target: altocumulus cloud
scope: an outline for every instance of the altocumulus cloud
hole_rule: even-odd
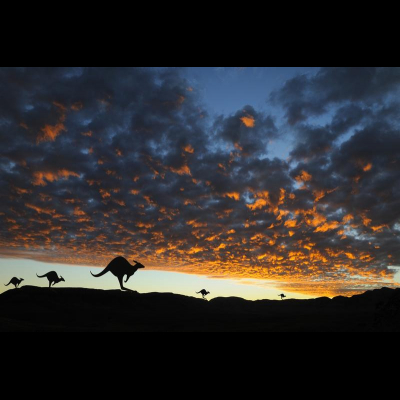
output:
[[[152,267],[221,277],[270,279],[291,290],[315,294],[354,292],[391,283],[393,272],[388,266],[399,265],[400,182],[399,67],[322,67],[316,76],[297,76],[271,95],[271,103],[283,109],[287,119],[281,121],[249,105],[229,116],[209,117],[193,87],[186,82],[180,68],[116,67],[0,67],[0,252],[3,256],[22,257],[45,261],[87,265],[104,265],[112,256],[122,254],[129,258],[140,258]],[[288,161],[269,157],[269,145],[282,131],[294,136],[295,142]]]

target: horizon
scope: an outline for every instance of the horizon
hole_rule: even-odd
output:
[[[142,294],[153,293],[172,293],[196,298],[200,287],[207,287],[211,292],[207,299],[211,300],[220,297],[236,297],[251,301],[264,300],[275,300],[284,291],[288,299],[304,300],[325,297],[333,298],[339,295],[334,292],[323,295],[313,295],[302,293],[289,292],[279,288],[279,283],[266,280],[238,279],[221,278],[217,279],[211,277],[174,271],[176,272],[145,269],[135,276],[135,290]],[[103,269],[103,267],[60,264],[54,264],[50,262],[42,262],[30,260],[12,259],[5,259],[0,257],[0,279],[4,276],[11,276],[13,271],[19,270],[23,275],[31,274],[20,286],[26,286],[47,287],[47,281],[43,281],[36,277],[36,273],[44,274],[54,269],[67,280],[63,288],[82,288],[102,290],[119,290],[115,277],[109,273],[100,283],[90,275],[90,270]],[[365,288],[365,290],[352,290],[339,294],[345,297],[349,297],[379,288]],[[395,269],[394,280],[400,289],[400,267],[390,267]],[[5,286],[7,282],[0,282],[0,295],[13,289]],[[383,283],[381,288],[390,287],[390,281],[386,287]],[[143,272],[147,276],[140,276]],[[19,279],[23,276],[15,276]]]
[[[137,260],[146,266],[126,286],[141,293],[170,292],[196,297],[195,291],[210,290],[210,298],[235,296],[250,300],[275,299],[282,293],[293,299],[348,296],[383,287],[400,288],[400,101],[400,67],[0,67],[0,273],[0,294],[9,289],[3,286],[13,277],[26,278],[25,285],[47,286],[34,275],[55,270],[67,280],[60,287],[84,287],[102,289],[119,289],[118,281],[111,273],[97,280],[90,276],[90,268],[105,268],[114,257],[123,256],[130,261]]]

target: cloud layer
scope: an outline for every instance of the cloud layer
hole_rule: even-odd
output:
[[[400,141],[398,92],[400,83],[400,67],[322,67],[317,75],[295,77],[270,96],[271,114],[260,111],[249,105],[233,114],[210,117],[196,92],[185,80],[180,68],[124,67],[0,67],[0,253],[4,256],[20,257],[84,265],[103,265],[116,254],[142,260],[152,267],[222,277],[267,279],[279,282],[279,286],[305,293],[327,294],[357,291],[390,283],[394,273],[388,266],[400,264]],[[289,160],[274,158],[269,152],[270,142],[282,136],[282,132],[295,139]],[[287,116],[279,120],[280,110]]]

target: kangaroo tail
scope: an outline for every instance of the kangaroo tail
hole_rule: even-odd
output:
[[[91,272],[91,274],[93,277],[98,278],[103,276],[109,272],[109,268],[107,266],[107,268],[103,270],[100,274],[96,275]]]
[[[11,281],[9,284],[5,285],[4,286],[8,287],[11,283]]]
[[[43,278],[47,277],[47,274],[42,276],[40,276],[37,274],[36,274],[38,278]]]

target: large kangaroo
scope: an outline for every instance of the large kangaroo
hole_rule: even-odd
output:
[[[97,278],[101,277],[110,272],[118,278],[120,284],[121,290],[126,291],[132,291],[124,287],[123,277],[127,276],[125,283],[127,283],[132,276],[140,269],[144,269],[146,267],[136,261],[133,261],[137,264],[135,266],[131,265],[126,259],[122,257],[118,257],[111,262],[99,275],[95,275],[91,272],[92,276]]]
[[[10,285],[11,284],[15,286],[15,288],[18,288],[23,281],[25,280],[23,279],[19,279],[14,277],[9,283],[8,285],[5,285],[6,287]]]
[[[57,273],[53,271],[54,272],[49,272],[48,274],[41,276],[39,276],[37,275],[38,278],[47,278],[49,282],[49,286],[51,289],[52,285],[55,285],[61,282],[65,282],[64,278],[62,277],[58,277],[58,275]]]

